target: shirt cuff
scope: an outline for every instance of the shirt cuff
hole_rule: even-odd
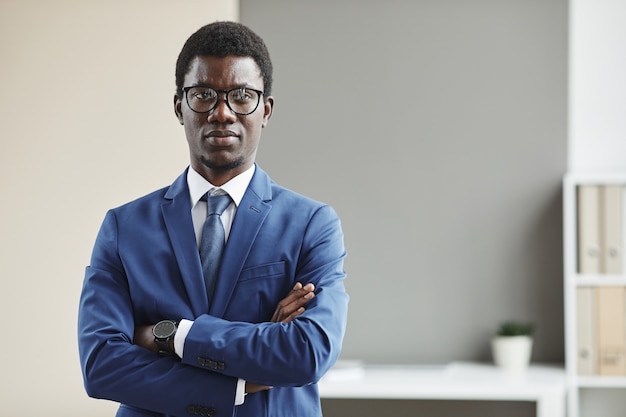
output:
[[[174,337],[174,349],[176,354],[181,358],[183,357],[184,347],[185,340],[193,324],[193,321],[182,319],[178,325],[176,333]]]
[[[183,357],[184,347],[185,340],[193,324],[193,321],[182,319],[178,325],[176,333],[174,337],[174,345],[175,353],[181,358]],[[245,389],[246,381],[240,378],[237,381],[235,400],[235,406],[242,405],[245,400]]]
[[[235,399],[235,406],[238,406],[243,404],[245,400],[246,392],[245,394],[245,389],[246,381],[240,378],[239,378],[237,382],[236,394]]]

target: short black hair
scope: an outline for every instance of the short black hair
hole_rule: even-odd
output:
[[[184,79],[190,67],[191,61],[198,56],[211,56],[222,57],[231,56],[252,57],[260,69],[264,84],[264,98],[271,95],[273,67],[268,50],[262,38],[245,25],[236,22],[222,21],[211,23],[202,27],[189,37],[185,43],[177,59],[175,74],[176,80],[176,89],[178,96],[182,96]]]

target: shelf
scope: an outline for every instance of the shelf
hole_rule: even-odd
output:
[[[566,382],[565,371],[561,365],[552,365],[532,364],[525,372],[508,372],[486,363],[454,362],[443,366],[395,365],[365,365],[336,371],[332,369],[322,378],[319,384],[320,397],[324,399],[391,399],[414,400],[475,400],[498,401],[536,401],[536,416],[541,417],[565,417]]]
[[[626,286],[626,276],[621,274],[617,275],[605,274],[577,274],[567,277],[574,282],[576,286]]]
[[[623,255],[622,246],[626,239],[626,223],[624,211],[626,207],[626,173],[570,173],[565,176],[563,184],[564,280],[566,378],[567,388],[568,417],[590,417],[580,415],[580,391],[598,389],[626,389],[626,376],[592,375],[578,375],[579,361],[579,344],[594,355],[598,356],[598,346],[592,346],[597,340],[598,323],[594,321],[599,313],[597,309],[593,314],[589,309],[594,307],[598,301],[599,294],[603,293],[612,304],[603,310],[603,317],[615,317],[619,314],[623,315],[623,308],[619,304],[619,295],[612,298],[603,291],[595,290],[604,287],[626,287],[625,258],[621,259],[620,266],[615,260],[604,256],[608,247],[618,251],[618,255]],[[600,265],[588,257],[583,260],[590,261],[590,270],[604,271],[623,271],[617,274],[582,274],[578,272],[579,264],[579,227],[582,227],[587,250],[596,246],[603,258],[595,259]],[[605,343],[620,344],[612,339],[623,336],[623,327],[617,327],[614,332],[608,330],[604,326],[603,335]],[[583,287],[595,288],[592,295],[584,294],[577,291]],[[586,188],[583,195],[579,186],[598,186],[598,188]],[[617,194],[614,186],[621,186],[621,196]],[[583,209],[579,210],[578,204],[583,204]],[[602,264],[611,261],[609,266]],[[624,317],[620,316],[619,320],[623,321]]]
[[[622,184],[626,184],[626,173],[568,173],[565,177],[565,183],[568,185],[576,185],[599,184],[603,185]]]
[[[578,387],[583,388],[626,388],[626,376],[581,376],[576,378],[575,383]]]

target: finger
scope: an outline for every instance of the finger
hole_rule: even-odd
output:
[[[288,320],[290,316],[300,308],[301,308],[304,303],[298,303],[297,300],[287,305],[279,305],[275,311],[272,318],[272,322],[287,322],[284,320]]]
[[[297,283],[289,294],[282,300],[287,304],[298,298],[306,296],[308,294],[313,293],[315,288],[313,284],[310,283],[304,286],[299,283]],[[311,298],[311,296],[308,297]]]
[[[271,389],[272,387],[270,386],[262,385],[254,383],[248,382],[246,382],[245,388],[245,392],[249,394]]]
[[[305,293],[299,293],[297,297],[289,300],[285,299],[285,303],[281,303],[280,306],[283,310],[289,313],[294,311],[308,303],[311,299],[315,297],[315,292],[307,292]]]
[[[275,312],[272,319],[273,322],[280,322],[287,323],[291,321],[296,317],[302,314],[305,310],[304,305],[310,301],[315,295],[314,293],[308,293],[304,296],[298,298],[292,302],[288,304],[283,306],[279,306]]]
[[[286,296],[279,302],[278,306],[283,306],[288,304],[292,302],[300,296],[304,294],[307,291],[303,291],[303,287],[301,283],[297,282],[294,286]]]
[[[298,315],[300,315],[304,311],[303,306],[310,301],[310,299],[314,297],[314,293],[308,293],[303,296],[297,298],[287,303],[285,299],[278,305],[272,317],[272,322],[288,322]]]
[[[283,323],[288,323],[292,321],[298,316],[302,314],[305,310],[305,308],[303,307],[301,307],[282,320],[280,321]]]
[[[315,295],[313,291],[315,289],[314,285],[310,283],[304,286],[299,282],[294,285],[294,286],[288,295],[279,302],[271,319],[272,322],[289,322],[298,315],[302,314],[303,311],[298,312],[298,309],[303,306],[312,299]],[[297,312],[293,317],[292,314]]]

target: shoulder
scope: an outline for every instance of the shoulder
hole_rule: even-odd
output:
[[[110,210],[111,211],[123,215],[128,215],[132,213],[146,214],[152,211],[160,211],[163,204],[170,203],[177,200],[183,203],[183,205],[188,204],[189,200],[189,194],[185,170],[171,185],[163,187]]]
[[[267,202],[272,206],[272,214],[275,215],[307,222],[313,221],[326,223],[329,222],[334,223],[339,221],[339,217],[333,207],[326,203],[304,195],[285,187],[272,182],[272,200]]]
[[[272,183],[272,200],[275,201],[289,202],[295,204],[313,207],[320,207],[326,205],[325,203],[316,200],[310,197],[304,195],[291,189],[285,187],[275,183]]]
[[[165,187],[160,189],[153,191],[143,196],[137,198],[112,209],[112,211],[120,213],[138,210],[143,209],[154,206],[155,204],[162,203],[165,199],[165,195],[169,187]]]
[[[296,207],[302,207],[319,208],[327,204],[316,200],[279,184],[272,179],[267,173],[257,166],[255,174],[250,184],[251,190],[262,200],[272,205],[280,204],[285,205],[293,204]]]

